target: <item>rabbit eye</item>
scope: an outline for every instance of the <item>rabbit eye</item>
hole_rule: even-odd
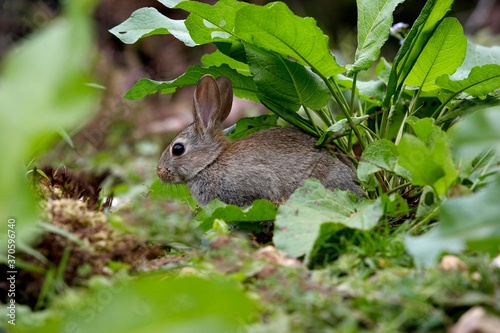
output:
[[[177,143],[173,145],[172,150],[172,155],[174,156],[178,156],[182,155],[185,151],[185,149],[184,145],[180,143]]]

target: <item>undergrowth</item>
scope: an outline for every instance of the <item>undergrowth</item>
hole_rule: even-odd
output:
[[[217,49],[173,81],[139,80],[125,96],[135,100],[156,92],[173,93],[177,88],[196,84],[202,74],[230,77],[236,95],[264,104],[274,115],[241,120],[227,134],[237,140],[252,131],[277,126],[279,118],[316,137],[318,146],[334,143],[357,163],[357,175],[367,196],[359,200],[343,191],[329,191],[311,178],[280,206],[260,199],[248,207],[236,207],[217,200],[198,208],[182,187],[171,188],[133,174],[123,184],[105,184],[105,191],[115,190],[115,206],[100,192],[101,180],[44,169],[33,169],[29,160],[52,146],[56,132],[71,140],[65,131],[80,124],[99,101],[95,83],[88,85],[91,66],[85,57],[91,52],[89,17],[92,0],[68,2],[65,14],[4,60],[0,90],[0,134],[4,143],[17,138],[18,147],[3,145],[0,152],[9,157],[0,166],[0,204],[3,220],[16,220],[17,258],[2,256],[2,270],[14,260],[23,286],[18,285],[15,322],[4,326],[11,332],[161,332],[165,331],[208,332],[440,332],[451,327],[467,312],[479,309],[485,313],[475,325],[498,321],[498,262],[492,259],[499,253],[500,180],[498,150],[500,143],[498,92],[500,85],[500,47],[485,47],[468,41],[457,19],[447,16],[453,0],[427,0],[415,22],[393,25],[393,12],[403,0],[358,1],[358,43],[354,59],[340,65],[331,52],[328,38],[311,18],[296,17],[281,1],[262,6],[231,0],[221,0],[212,6],[196,1],[160,0],[166,7],[190,13],[186,20],[172,20],[152,8],[141,8],[110,32],[128,44],[154,34],[171,34],[189,47],[213,43]],[[402,41],[395,59],[379,58],[380,50],[391,34]],[[1,244],[7,244],[7,225],[2,225]],[[5,282],[2,286],[2,302],[10,302]],[[109,154],[109,159],[122,171],[128,168]],[[18,98],[26,91],[38,92],[31,98]],[[32,77],[44,77],[43,86]],[[16,118],[3,110],[15,110]],[[8,321],[9,308],[2,307]]]

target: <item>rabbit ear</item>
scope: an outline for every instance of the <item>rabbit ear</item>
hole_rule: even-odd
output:
[[[221,122],[227,118],[231,110],[233,99],[233,92],[231,82],[228,77],[222,76],[216,79],[217,84],[219,88],[220,94],[221,108],[220,113],[220,117]]]
[[[221,105],[219,88],[213,76],[209,75],[204,75],[199,81],[196,87],[194,98],[194,110],[193,112],[196,128],[204,131],[210,126],[214,126],[214,120],[219,112],[220,114],[220,105]]]

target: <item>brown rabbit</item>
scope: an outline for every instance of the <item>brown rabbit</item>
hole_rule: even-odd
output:
[[[331,189],[336,188],[348,190],[361,198],[362,190],[355,182],[356,176],[349,161],[341,161],[322,148],[315,147],[315,138],[293,127],[281,127],[254,133],[240,140],[230,141],[223,133],[222,123],[230,113],[233,97],[231,84],[228,78],[220,77],[216,80],[210,75],[205,75],[199,81],[194,94],[194,122],[180,133],[162,153],[157,170],[159,176],[165,183],[186,183],[192,194],[199,204],[204,205],[216,198],[226,203],[241,206],[247,206],[257,199],[265,199],[275,202],[288,198],[292,192],[303,184],[306,178],[318,178],[324,186]]]

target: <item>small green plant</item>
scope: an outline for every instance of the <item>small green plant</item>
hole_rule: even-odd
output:
[[[447,131],[460,118],[474,111],[473,105],[496,102],[496,93],[500,85],[500,47],[482,47],[468,41],[458,20],[446,16],[454,0],[430,0],[425,3],[418,18],[408,29],[405,25],[393,25],[392,11],[404,0],[358,0],[358,43],[354,59],[344,66],[340,65],[330,51],[328,37],[318,28],[314,19],[295,16],[281,1],[259,6],[233,0],[220,0],[214,5],[182,0],[159,0],[167,7],[187,11],[190,15],[184,20],[172,20],[152,8],[142,8],[133,13],[130,18],[109,31],[126,43],[132,43],[144,37],[156,34],[171,34],[190,47],[211,43],[218,47],[216,52],[202,56],[202,64],[191,67],[182,75],[171,81],[139,80],[125,97],[136,100],[156,92],[171,93],[181,86],[195,85],[202,74],[230,77],[237,96],[261,102],[278,117],[318,138],[317,146],[333,142],[355,160],[352,146],[359,145],[362,150],[358,167],[358,176],[371,199],[351,204],[350,199],[323,193],[322,209],[329,212],[336,206],[345,207],[345,214],[319,213],[317,219],[305,219],[300,227],[287,212],[292,209],[305,209],[308,202],[314,202],[315,183],[306,183],[306,198],[299,204],[292,199],[279,208],[276,218],[275,244],[293,255],[310,257],[320,245],[342,225],[352,228],[372,228],[379,221],[408,214],[407,201],[420,204],[409,206],[418,226],[424,226],[434,219],[442,203],[449,199],[457,186],[470,185],[479,170],[488,173],[499,162],[492,153],[479,163],[465,160],[453,153]],[[392,34],[401,37],[401,47],[392,62],[380,57],[380,50],[389,37],[392,28]],[[359,75],[376,64],[376,79],[362,82]],[[292,240],[299,237],[304,242],[299,248]],[[311,237],[302,237],[306,233]]]

